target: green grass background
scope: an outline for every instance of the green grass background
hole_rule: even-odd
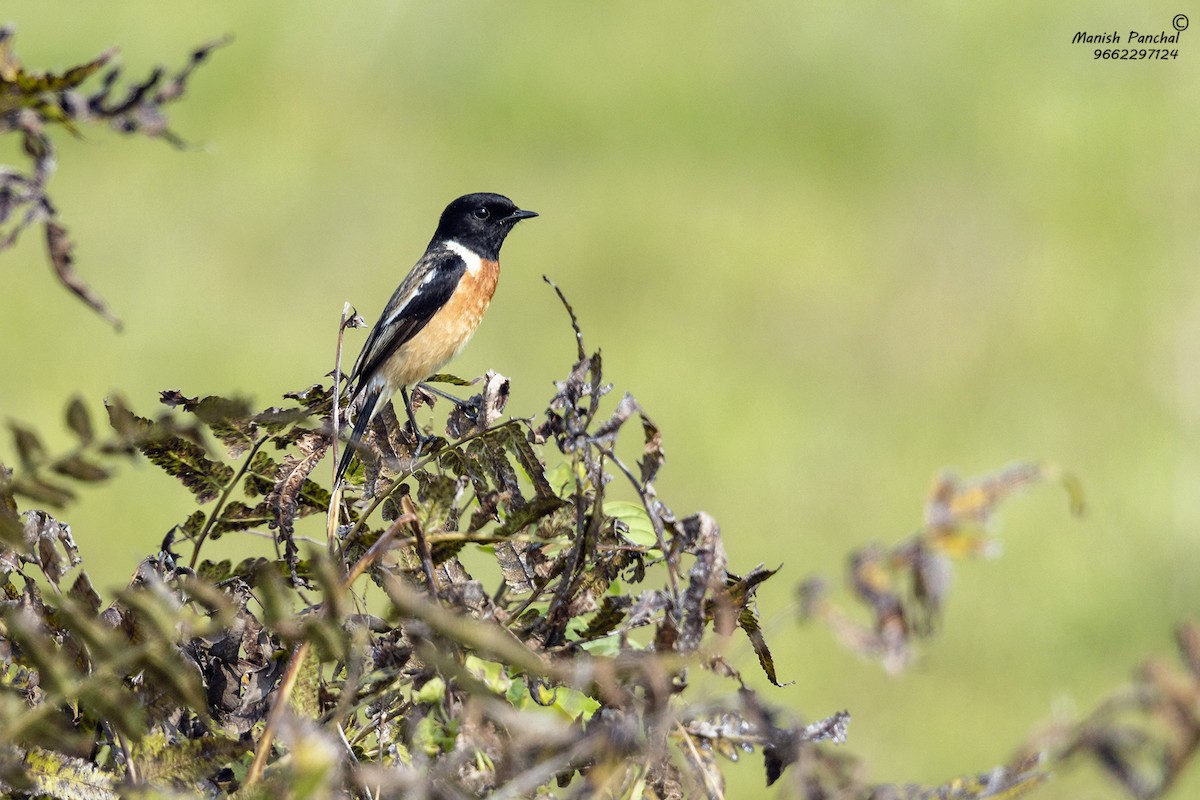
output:
[[[80,142],[61,135],[53,196],[77,244],[78,269],[127,324],[120,336],[54,283],[36,235],[0,256],[0,415],[34,425],[63,447],[62,407],[78,392],[96,413],[112,391],[149,413],[160,389],[243,395],[264,406],[331,370],[337,317],[348,300],[371,320],[424,246],[443,204],[465,191],[500,191],[543,215],[511,236],[500,290],[481,331],[453,370],[470,377],[492,367],[514,379],[513,414],[536,414],[574,353],[566,317],[540,276],[551,275],[573,300],[590,346],[603,348],[608,378],[636,395],[663,429],[669,458],[658,491],[679,514],[703,508],[720,520],[733,568],[785,566],[762,591],[761,606],[781,676],[795,683],[764,695],[812,719],[847,707],[854,715],[847,747],[868,761],[872,780],[933,783],[998,764],[1036,723],[1088,710],[1147,654],[1170,652],[1172,624],[1196,613],[1200,594],[1200,278],[1199,31],[1185,32],[1175,61],[1093,61],[1091,46],[1070,44],[1075,31],[1166,30],[1187,4],[1056,3],[665,3],[127,2],[89,5],[59,0],[5,0],[0,18],[18,24],[17,52],[30,67],[62,69],[117,44],[132,78],[156,64],[181,65],[194,44],[232,32],[237,39],[198,71],[171,121],[197,151],[93,130]],[[960,566],[942,631],[910,673],[895,679],[835,646],[822,628],[796,626],[792,587],[811,571],[840,577],[845,552],[869,540],[896,541],[918,526],[929,477],[946,466],[972,476],[1023,458],[1051,458],[1079,474],[1091,505],[1085,521],[1070,518],[1062,491],[1047,486],[1005,505],[999,519],[1003,558]],[[188,494],[142,462],[65,513],[99,584],[115,587],[194,506]],[[1059,778],[1038,797],[1117,798],[1085,769]],[[731,772],[730,797],[759,796],[762,766],[756,755]],[[736,664],[763,686],[751,651],[739,643]],[[0,163],[19,161],[14,137],[4,137]],[[1195,777],[1174,796],[1200,791]]]

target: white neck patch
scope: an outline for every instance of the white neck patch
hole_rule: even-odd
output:
[[[466,266],[467,272],[473,276],[478,275],[482,268],[482,264],[481,257],[476,253],[467,247],[455,240],[449,240],[445,242],[446,248],[458,255],[465,262]]]

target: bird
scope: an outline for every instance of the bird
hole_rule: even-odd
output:
[[[340,485],[371,420],[397,390],[402,395],[413,432],[422,439],[407,389],[435,373],[463,350],[478,326],[495,292],[499,275],[499,250],[516,223],[539,214],[519,208],[508,197],[493,193],[471,193],[453,200],[444,210],[426,250],[394,292],[368,336],[349,375],[347,408],[356,413],[351,435],[336,472],[335,485]]]

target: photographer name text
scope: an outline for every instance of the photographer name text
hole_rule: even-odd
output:
[[[1091,44],[1112,44],[1116,43],[1131,44],[1155,44],[1178,43],[1180,36],[1180,30],[1170,34],[1164,31],[1154,34],[1146,34],[1130,30],[1127,38],[1123,38],[1119,31],[1114,31],[1110,33],[1092,34],[1083,31],[1077,32],[1072,40],[1072,44],[1084,43]]]

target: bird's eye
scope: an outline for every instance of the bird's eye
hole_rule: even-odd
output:
[[[481,207],[473,210],[473,216],[480,220],[486,220],[490,215],[489,210],[485,207]]]

